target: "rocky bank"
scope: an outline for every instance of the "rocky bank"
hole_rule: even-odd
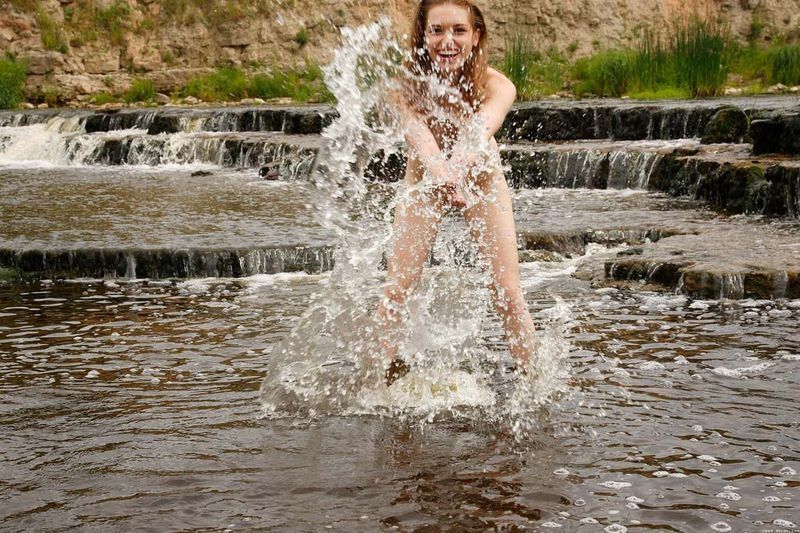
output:
[[[192,77],[226,63],[260,70],[327,61],[336,45],[341,27],[362,24],[386,15],[396,22],[399,36],[404,32],[414,4],[413,0],[326,0],[312,2],[308,0],[242,0],[223,2],[213,0],[4,0],[0,12],[0,50],[28,60],[28,97],[57,93],[61,99],[86,99],[92,92],[125,90],[134,78],[151,78],[159,91],[168,92]],[[570,56],[587,55],[599,49],[632,42],[645,27],[661,27],[668,20],[694,10],[722,18],[742,40],[755,36],[765,41],[774,38],[796,39],[800,33],[800,0],[541,0],[535,1],[481,0],[492,37],[491,57],[502,56],[505,36],[521,30],[539,50],[554,48]]]

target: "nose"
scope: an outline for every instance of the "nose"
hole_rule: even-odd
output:
[[[444,44],[450,43],[454,41],[454,33],[452,29],[447,29],[444,33],[442,40]]]

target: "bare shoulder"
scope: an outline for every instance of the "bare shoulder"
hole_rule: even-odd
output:
[[[497,70],[490,67],[487,71],[486,88],[488,97],[510,98],[513,100],[516,96],[516,88],[512,82],[503,74]]]

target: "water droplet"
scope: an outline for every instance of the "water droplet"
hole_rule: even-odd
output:
[[[626,533],[628,528],[620,524],[612,524],[610,525],[605,527],[604,530],[607,533]]]
[[[732,492],[726,491],[728,492],[721,492],[716,494],[715,497],[728,500],[734,501],[738,501],[742,498],[741,497],[738,493]]]
[[[710,526],[712,530],[722,533],[724,533],[728,532],[732,530],[731,526],[724,522],[719,522],[715,523]]]

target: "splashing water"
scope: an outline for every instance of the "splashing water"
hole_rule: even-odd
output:
[[[392,211],[403,207],[411,196],[438,186],[427,173],[419,183],[396,188],[367,181],[364,174],[370,162],[399,155],[404,137],[403,121],[392,103],[409,75],[402,67],[403,51],[391,35],[388,19],[342,32],[343,44],[325,71],[327,85],[336,98],[339,118],[323,132],[324,146],[319,152],[311,178],[314,188],[313,208],[318,222],[338,235],[334,269],[322,291],[315,297],[290,334],[273,352],[260,393],[267,416],[312,416],[322,414],[388,414],[425,422],[443,416],[466,416],[505,422],[515,436],[524,436],[536,426],[534,413],[550,403],[553,397],[565,391],[568,347],[563,335],[570,313],[562,302],[551,309],[549,325],[541,330],[529,374],[520,376],[506,370],[513,362],[506,350],[493,349],[486,336],[491,300],[488,271],[470,236],[470,228],[459,213],[446,213],[421,282],[401,310],[403,328],[396,339],[399,357],[411,365],[411,371],[388,388],[383,380],[387,361],[380,338],[388,332],[376,316],[385,276],[381,268],[392,240]],[[459,139],[449,150],[480,154],[476,167],[490,171],[499,167],[499,152],[483,138],[478,120],[461,120]],[[455,123],[454,115],[467,115],[457,105],[464,100],[458,92],[434,76],[415,80],[431,87],[432,102],[424,102],[430,115]],[[480,201],[494,201],[492,195],[463,184],[459,187],[468,207]]]

